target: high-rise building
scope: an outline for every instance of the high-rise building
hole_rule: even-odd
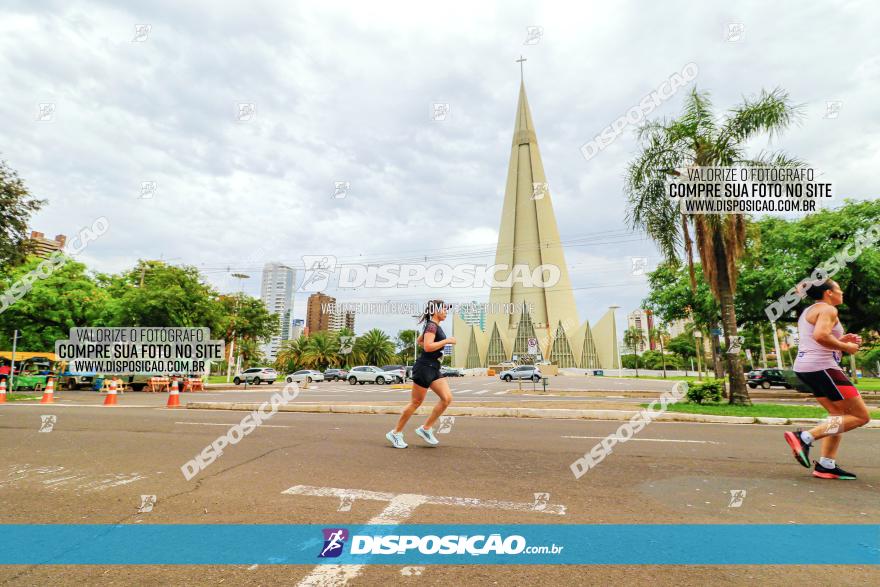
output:
[[[62,251],[66,243],[66,236],[60,234],[55,236],[54,240],[46,239],[43,232],[32,231],[27,243],[30,248],[30,254],[43,258],[47,258],[55,251]]]
[[[589,322],[580,322],[554,212],[551,194],[545,174],[524,84],[520,88],[495,260],[496,265],[506,265],[508,270],[496,272],[495,279],[508,285],[493,287],[490,293],[490,305],[483,327],[469,324],[455,314],[453,327],[458,343],[454,348],[453,365],[466,368],[494,367],[517,356],[521,363],[545,359],[560,367],[578,367],[586,369],[617,368],[619,364],[614,313],[611,309],[591,328]],[[498,313],[504,307],[522,309],[512,313]]]
[[[355,324],[355,313],[352,311],[347,311],[344,316],[344,327],[350,331],[354,332]]]
[[[334,313],[336,301],[336,299],[321,292],[317,292],[308,297],[306,325],[309,334],[321,331],[339,330],[342,324],[341,317]]]
[[[291,340],[296,340],[300,338],[305,332],[305,321],[302,319],[297,319],[295,318],[292,323],[291,336]]]
[[[295,287],[295,269],[279,263],[267,263],[263,267],[261,289],[261,298],[268,311],[278,317],[279,325],[279,333],[271,338],[269,342],[262,347],[263,353],[269,361],[274,361],[282,341],[292,339],[292,315]]]
[[[653,326],[653,318],[652,313],[643,309],[636,309],[628,315],[628,328],[636,328],[642,332],[643,342],[639,344],[637,349],[628,349],[639,354],[649,349],[654,350],[654,343],[650,337]]]

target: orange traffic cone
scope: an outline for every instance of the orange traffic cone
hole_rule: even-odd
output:
[[[46,387],[45,389],[40,403],[45,404],[54,403],[54,379],[50,377],[47,381]]]
[[[6,397],[7,393],[6,388],[6,380],[5,378],[1,380],[0,381],[0,403],[6,403]]]
[[[171,387],[169,391],[169,395],[167,405],[166,403],[166,408],[171,408],[180,407],[179,395],[178,384],[176,378],[172,382]]]
[[[109,387],[103,405],[106,406],[113,406],[117,405],[117,387],[115,379],[111,379],[109,383]]]

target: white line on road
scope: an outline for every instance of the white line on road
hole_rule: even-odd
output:
[[[350,490],[338,488],[298,485],[281,492],[283,494],[341,498],[345,496],[361,499],[390,502],[382,512],[368,521],[367,524],[378,524],[397,525],[409,518],[418,506],[424,504],[435,504],[548,513],[561,515],[565,515],[565,506],[542,503],[521,503],[469,498],[433,496],[413,494],[396,494],[363,490]],[[358,577],[365,565],[318,565],[299,583],[299,587],[325,587],[345,585],[349,580]]]
[[[631,441],[663,442],[680,443],[689,443],[712,444],[720,444],[714,441],[690,440],[668,439],[637,438],[630,438]],[[562,436],[562,438],[575,439],[603,439],[607,437],[591,436]]]
[[[504,391],[494,392],[493,395],[503,395],[508,393],[508,391],[506,390],[502,390]]]
[[[174,424],[194,425],[217,426],[223,426],[228,427],[235,424],[225,423],[216,423],[194,422],[181,422],[179,421]],[[278,425],[272,425],[262,424],[258,427],[265,428],[290,428],[290,426]]]
[[[484,390],[477,391],[473,394],[476,395],[480,395],[485,394],[489,391],[484,389]]]

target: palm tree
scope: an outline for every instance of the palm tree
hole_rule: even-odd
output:
[[[323,371],[331,365],[337,364],[339,347],[338,339],[335,334],[322,331],[318,331],[309,335],[301,356],[301,360],[306,367]]]
[[[336,365],[347,368],[359,363],[361,358],[354,347],[350,353],[341,353],[342,346],[340,342],[342,337],[355,337],[354,331],[346,327],[344,327],[335,333],[336,347],[337,356],[335,364]]]
[[[635,356],[636,378],[638,378],[638,366],[639,348],[645,344],[645,338],[641,329],[634,327],[630,327],[625,330],[623,337],[624,344],[632,350]]]
[[[388,336],[382,331],[378,329],[372,329],[357,339],[355,346],[355,351],[365,364],[380,366],[388,363],[393,359],[395,348],[394,344]]]
[[[279,373],[290,373],[301,369],[304,365],[302,358],[308,344],[308,338],[302,335],[299,339],[283,341],[276,356],[275,367]]]
[[[709,94],[694,89],[687,96],[682,115],[676,119],[646,122],[639,130],[638,138],[642,143],[641,151],[628,167],[625,189],[628,199],[628,219],[632,226],[647,232],[670,262],[678,262],[682,247],[687,261],[692,290],[696,290],[693,248],[695,243],[705,277],[720,307],[726,345],[737,332],[734,298],[738,271],[737,264],[744,251],[746,220],[742,214],[704,214],[685,216],[666,194],[667,174],[678,168],[693,166],[802,166],[802,162],[781,152],[770,154],[760,153],[754,158],[746,157],[745,150],[747,142],[762,133],[774,136],[794,123],[800,115],[800,109],[790,103],[788,94],[782,90],[764,91],[755,99],[747,99],[720,120],[713,116]],[[730,404],[751,404],[738,355],[726,355],[730,387]]]
[[[653,327],[652,335],[653,339],[659,343],[663,370],[663,377],[667,379],[666,364],[664,345],[664,339],[669,337],[669,334],[665,324],[658,324]]]

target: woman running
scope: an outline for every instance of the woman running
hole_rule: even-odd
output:
[[[870,421],[869,412],[858,391],[848,379],[838,365],[843,353],[853,354],[858,352],[861,339],[857,334],[845,334],[839,320],[837,306],[843,302],[843,292],[837,283],[829,279],[820,284],[809,287],[805,293],[816,302],[803,311],[798,321],[799,341],[798,353],[793,368],[798,378],[808,387],[822,407],[828,411],[829,418],[808,431],[785,432],[785,438],[792,450],[797,461],[803,466],[809,468],[809,450],[813,441],[824,438],[821,449],[821,457],[815,466],[812,476],[825,479],[856,479],[856,475],[838,468],[835,458],[841,441],[841,433],[863,426]]]
[[[405,448],[409,445],[404,441],[402,431],[407,422],[424,401],[428,388],[435,392],[440,399],[423,425],[415,429],[415,433],[431,446],[439,443],[432,429],[434,424],[452,402],[452,395],[448,384],[441,370],[442,349],[448,344],[457,344],[454,337],[447,338],[439,324],[447,317],[448,306],[438,299],[429,302],[419,322],[425,324],[423,331],[417,342],[423,347],[423,351],[415,362],[412,371],[413,386],[410,403],[405,407],[395,428],[387,433],[386,437],[395,448]]]

